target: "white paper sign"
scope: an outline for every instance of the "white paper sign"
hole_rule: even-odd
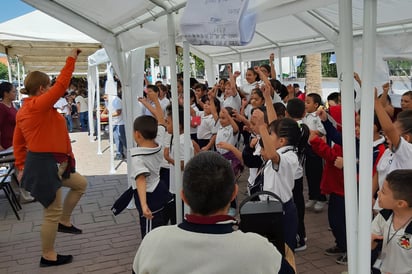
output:
[[[255,31],[256,21],[256,15],[247,11],[248,4],[248,0],[188,0],[186,6],[184,13],[181,19],[181,32],[188,42],[194,45],[234,46],[245,45],[252,40]]]

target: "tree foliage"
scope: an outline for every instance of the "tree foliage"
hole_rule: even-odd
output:
[[[8,80],[9,76],[8,75],[8,68],[5,64],[1,63],[0,64],[0,79]]]
[[[389,72],[391,76],[410,76],[411,74],[412,62],[411,60],[391,59],[392,60],[388,60],[388,64]]]

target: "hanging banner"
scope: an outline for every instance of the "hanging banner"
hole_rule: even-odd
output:
[[[248,4],[248,0],[188,0],[186,4],[185,10],[180,22],[181,31],[186,40],[193,45],[233,46],[240,46],[248,44],[252,39],[255,32],[256,22],[256,14],[247,11]]]

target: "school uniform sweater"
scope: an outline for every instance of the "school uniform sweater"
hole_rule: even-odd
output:
[[[316,136],[315,138],[310,141],[310,143],[314,152],[325,160],[325,165],[323,171],[321,182],[320,186],[322,194],[327,194],[334,193],[341,196],[344,196],[344,185],[343,170],[338,168],[334,166],[334,162],[338,156],[342,157],[343,153],[342,147],[340,145],[334,144],[332,148],[327,145],[322,139]]]
[[[232,230],[233,223],[226,221],[211,223],[199,223],[193,220],[185,220],[182,224],[173,226],[165,226],[157,228],[146,235],[139,248],[133,263],[133,269],[135,273],[155,273],[160,274],[165,273],[169,274],[180,273],[259,273],[263,274],[278,273],[280,268],[283,263],[281,255],[267,239],[255,233],[247,233]],[[209,219],[213,217],[197,217],[204,219]],[[281,272],[285,274],[294,272]]]
[[[67,154],[74,158],[72,152],[71,144],[67,129],[65,118],[54,109],[53,106],[59,98],[63,96],[70,82],[75,65],[75,59],[69,56],[66,60],[66,64],[61,71],[55,83],[47,92],[37,96],[33,96],[26,98],[22,107],[18,112],[16,118],[16,129],[15,127],[13,142],[15,160],[15,165],[19,170],[23,169],[27,151],[38,152],[46,152]]]

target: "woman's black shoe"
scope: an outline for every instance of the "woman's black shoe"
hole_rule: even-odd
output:
[[[82,234],[82,230],[75,227],[76,226],[71,225],[70,227],[68,226],[62,225],[64,224],[59,223],[58,226],[58,232],[74,234]]]
[[[73,259],[73,256],[71,255],[61,255],[57,254],[57,260],[55,261],[44,259],[42,256],[40,262],[40,267],[43,267],[56,266],[71,263]]]

